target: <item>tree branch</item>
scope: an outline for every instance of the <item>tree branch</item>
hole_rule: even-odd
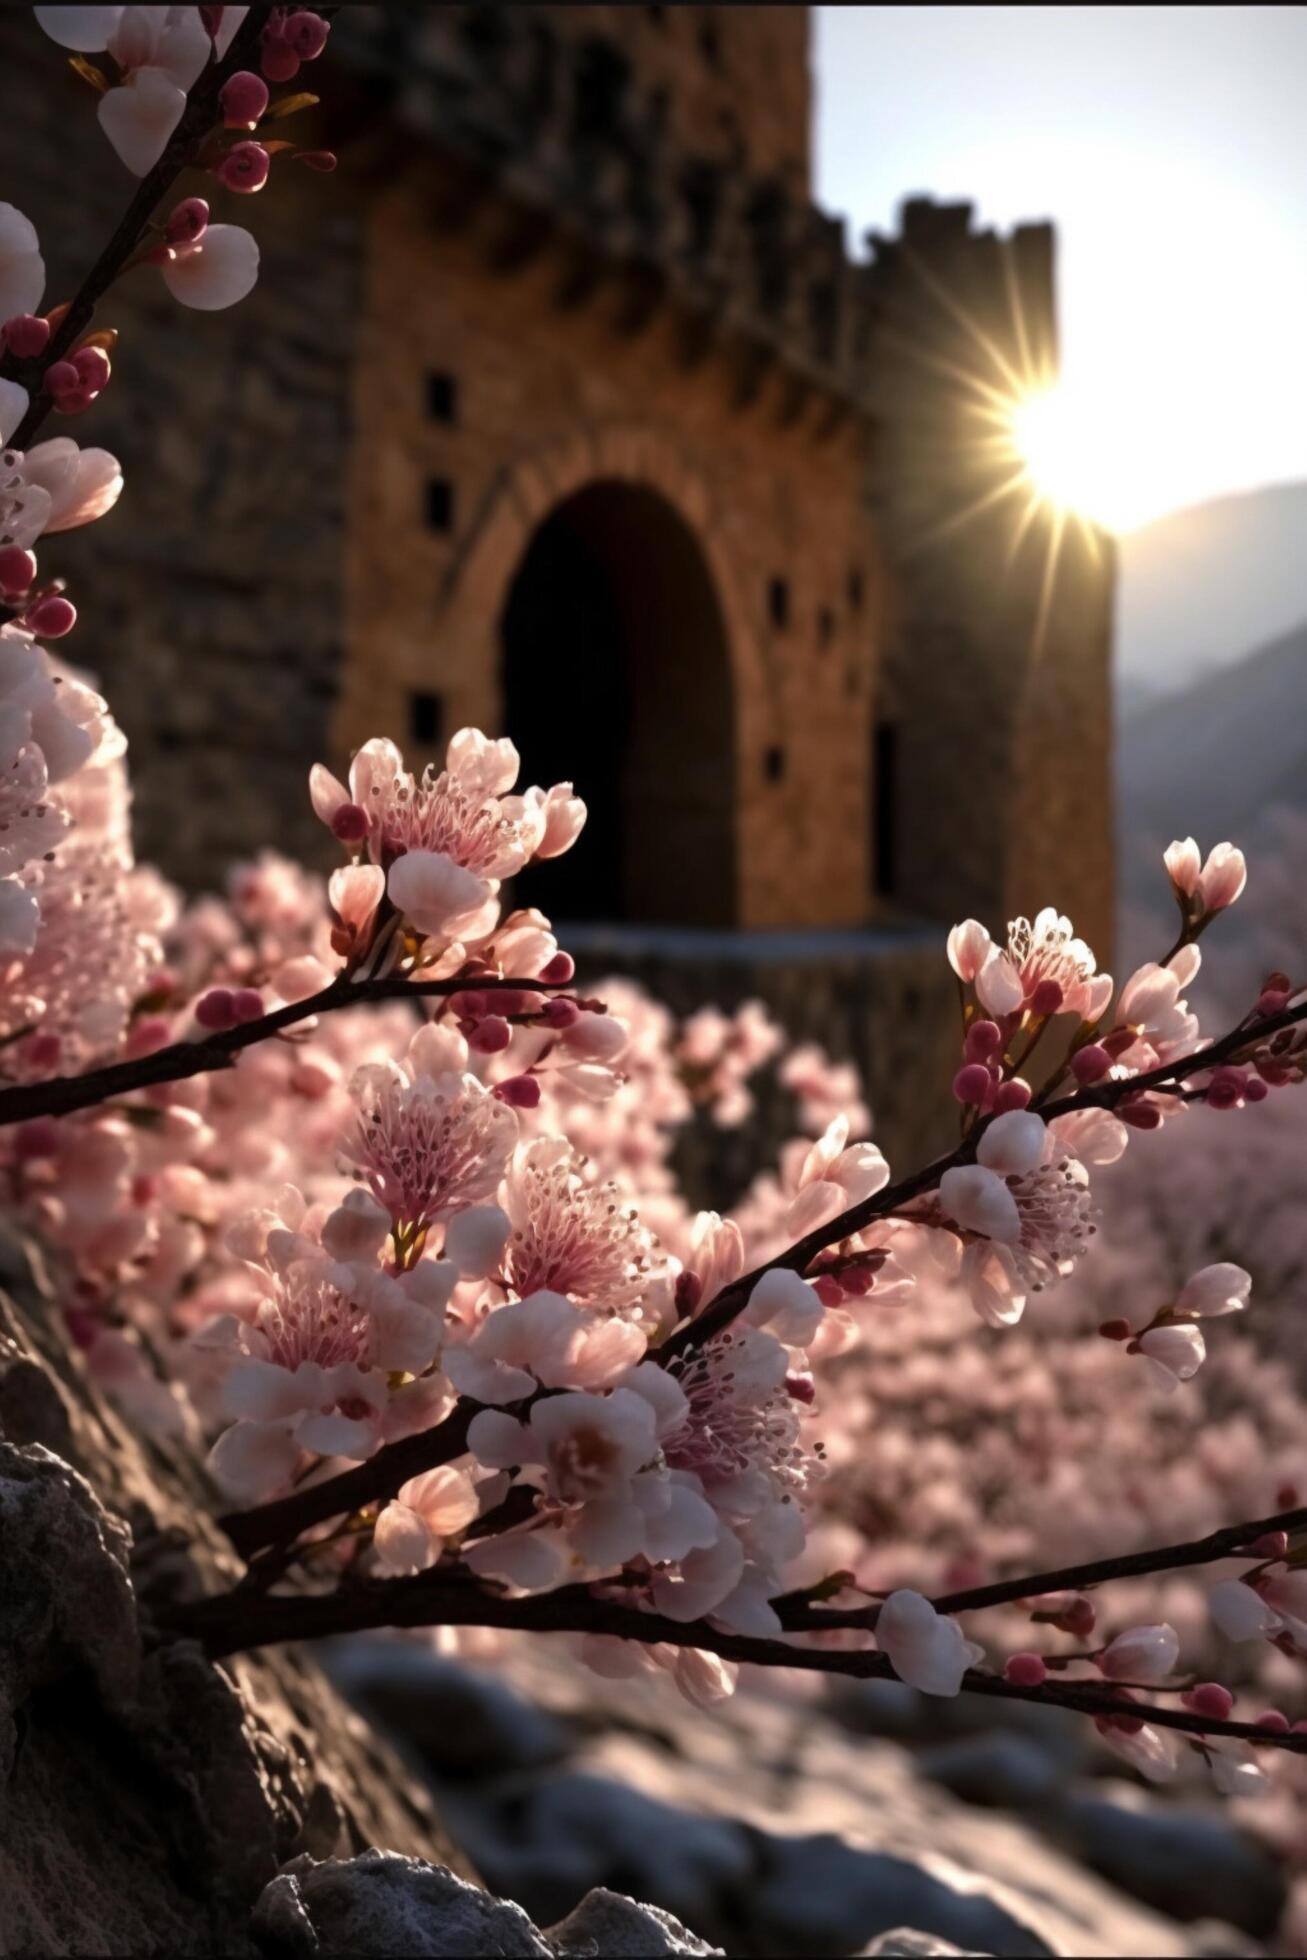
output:
[[[950,1614],[974,1611],[1048,1594],[1080,1591],[1121,1578],[1142,1576],[1210,1563],[1248,1553],[1258,1539],[1272,1532],[1292,1533],[1307,1530],[1307,1507],[1224,1527],[1202,1538],[1009,1579],[940,1596],[933,1601],[937,1611]],[[788,1630],[819,1631],[874,1628],[878,1608],[828,1609],[807,1606],[801,1595],[775,1603]]]
[[[23,361],[9,354],[0,359],[0,378],[13,380],[29,390],[30,404],[8,447],[27,450],[54,406],[51,396],[43,392],[44,377],[50,366],[66,356],[93,318],[97,305],[144,240],[151,215],[192,158],[197,142],[218,122],[218,97],[225,80],[238,70],[257,65],[257,48],[271,7],[252,5],[221,62],[211,59],[190,91],[182,118],[155,166],[142,178],[112,236],[82,282],[41,355]]]
[[[334,1593],[262,1596],[232,1594],[158,1608],[158,1621],[170,1634],[198,1639],[213,1659],[277,1643],[387,1627],[473,1626],[543,1633],[595,1634],[712,1652],[730,1661],[861,1679],[895,1679],[887,1657],[878,1652],[799,1647],[782,1640],[727,1633],[702,1620],[684,1623],[613,1600],[597,1599],[580,1585],[513,1600],[469,1580],[431,1573],[407,1579],[367,1582]],[[1091,1716],[1117,1715],[1200,1736],[1236,1739],[1307,1754],[1307,1734],[1270,1732],[1248,1722],[1218,1721],[1181,1708],[1158,1706],[1127,1698],[1094,1681],[1048,1680],[1038,1687],[1022,1687],[974,1669],[964,1675],[963,1691],[1064,1707]]]
[[[191,1041],[178,1042],[145,1055],[72,1076],[62,1076],[0,1089],[0,1127],[44,1116],[62,1117],[129,1093],[230,1067],[239,1052],[310,1018],[365,1003],[396,999],[445,997],[472,992],[548,993],[574,987],[574,982],[467,977],[424,981],[404,974],[356,981],[341,976],[316,995],[287,1005],[253,1021]]]
[[[244,1557],[265,1545],[286,1543],[303,1530],[369,1502],[388,1498],[410,1477],[453,1460],[462,1450],[450,1448],[451,1426],[462,1411],[465,1424],[477,1412],[475,1404],[461,1404],[445,1424],[383,1449],[356,1469],[251,1510],[226,1516],[221,1522]],[[979,1125],[953,1152],[838,1216],[724,1290],[696,1320],[685,1323],[650,1355],[662,1365],[711,1338],[737,1318],[762,1274],[776,1266],[804,1272],[818,1253],[936,1186],[947,1168],[971,1160],[981,1129]],[[1261,1020],[1252,1031],[1241,1027],[1203,1050],[1126,1080],[1081,1090],[1048,1106],[1050,1117],[1089,1107],[1113,1107],[1130,1096],[1217,1065],[1235,1050],[1307,1018],[1307,1002]],[[1049,1579],[1039,1590],[1055,1590],[1074,1581]],[[0,1092],[0,1122],[5,1121],[5,1099],[11,1092]],[[1010,1599],[1023,1596],[1020,1586],[1002,1595]],[[448,983],[430,983],[430,991],[449,990]]]
[[[787,1250],[731,1283],[696,1318],[683,1323],[660,1348],[657,1359],[664,1362],[703,1344],[736,1320],[763,1274],[778,1266],[803,1273],[820,1251],[897,1212],[905,1203],[937,1187],[945,1171],[975,1159],[978,1144],[993,1117],[987,1117],[951,1152],[907,1178],[890,1185],[810,1232]],[[1053,1101],[1037,1112],[1046,1120],[1096,1107],[1111,1110],[1149,1090],[1160,1089],[1219,1065],[1232,1057],[1307,1019],[1307,1000],[1251,1023],[1243,1023],[1206,1047],[1131,1077],[1084,1087]]]

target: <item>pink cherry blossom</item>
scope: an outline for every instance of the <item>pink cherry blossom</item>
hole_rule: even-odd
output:
[[[1116,1636],[1099,1654],[1097,1662],[1101,1672],[1113,1681],[1138,1681],[1152,1684],[1166,1680],[1175,1670],[1179,1655],[1180,1642],[1174,1628],[1166,1623],[1132,1628]]]
[[[897,1677],[920,1691],[935,1696],[952,1697],[959,1693],[966,1670],[984,1658],[984,1649],[967,1640],[956,1620],[940,1615],[926,1598],[908,1588],[892,1592],[880,1608],[875,1631],[876,1645],[888,1657]]]
[[[357,1073],[352,1086],[360,1109],[357,1124],[342,1141],[343,1161],[388,1211],[395,1227],[412,1236],[494,1196],[517,1138],[517,1121],[512,1111],[491,1095],[473,1075],[444,1071],[438,1048],[434,1055],[435,1073],[429,1071],[432,1043],[419,1033],[410,1046],[407,1062],[370,1063]]]
[[[648,1289],[654,1268],[654,1244],[635,1209],[624,1202],[615,1185],[586,1182],[583,1160],[561,1138],[545,1138],[517,1149],[504,1185],[504,1205],[512,1228],[503,1260],[505,1271],[519,1296],[544,1290],[565,1294],[580,1304],[608,1312],[632,1307]]]
[[[479,1496],[469,1474],[449,1464],[427,1471],[401,1485],[394,1499],[383,1506],[376,1521],[373,1543],[381,1571],[401,1575],[428,1568],[440,1555],[446,1540],[458,1534],[479,1514]]]
[[[1242,1268],[1227,1261],[1204,1267],[1189,1278],[1176,1299],[1175,1311],[1197,1319],[1218,1317],[1244,1310],[1249,1302],[1252,1282],[1251,1276]]]
[[[492,1311],[466,1343],[446,1349],[444,1368],[459,1391],[489,1405],[502,1405],[526,1398],[538,1387],[604,1388],[612,1384],[645,1353],[646,1335],[633,1323],[615,1318],[605,1320],[579,1310],[559,1294],[540,1292]]]
[[[159,267],[165,284],[174,298],[189,308],[205,311],[223,310],[245,298],[257,282],[260,252],[255,238],[242,227],[220,223],[208,225],[201,237],[191,243],[173,245]]]
[[[1206,1347],[1203,1334],[1193,1325],[1162,1324],[1140,1335],[1135,1345],[1148,1363],[1154,1382],[1168,1392],[1172,1392],[1196,1373],[1206,1356]]]

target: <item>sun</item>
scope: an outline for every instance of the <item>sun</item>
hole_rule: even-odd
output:
[[[1140,503],[1138,482],[1132,482],[1128,457],[1117,448],[1113,415],[1056,385],[1036,390],[1012,402],[1009,414],[1012,444],[1028,490],[1042,502],[1116,532],[1131,527]]]

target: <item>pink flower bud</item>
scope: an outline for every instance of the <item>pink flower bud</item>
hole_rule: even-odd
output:
[[[824,1307],[833,1308],[841,1305],[845,1297],[845,1292],[840,1280],[830,1273],[825,1273],[816,1277],[812,1282],[812,1288]]]
[[[674,1292],[674,1302],[678,1315],[683,1317],[692,1315],[702,1296],[703,1284],[700,1276],[688,1270],[682,1270],[676,1277]]]
[[[1032,1091],[1030,1084],[1020,1077],[1016,1077],[998,1086],[994,1093],[992,1107],[995,1115],[1026,1109],[1031,1101]]]
[[[96,397],[96,391],[80,386],[68,390],[58,397],[55,403],[56,412],[65,416],[80,414],[90,407]]]
[[[50,594],[38,600],[25,616],[23,624],[37,637],[52,639],[62,637],[72,630],[77,621],[77,612],[72,603],[60,594]]]
[[[1246,1081],[1243,1092],[1245,1102],[1254,1103],[1264,1100],[1269,1093],[1268,1084],[1258,1076],[1253,1076]]]
[[[369,829],[369,819],[366,810],[356,803],[348,802],[339,807],[332,817],[330,826],[334,836],[343,843],[352,844],[360,842],[367,836]]]
[[[1037,984],[1030,998],[1029,1005],[1035,1015],[1045,1017],[1055,1015],[1061,1011],[1065,996],[1062,988],[1056,980],[1044,979]]]
[[[1157,1106],[1141,1100],[1120,1105],[1116,1112],[1119,1118],[1129,1126],[1142,1131],[1151,1131],[1160,1127],[1162,1122],[1162,1113]]]
[[[1013,1684],[1024,1687],[1037,1687],[1045,1681],[1048,1670],[1043,1658],[1034,1652],[1022,1652],[1009,1657],[1004,1666],[1004,1679]]]
[[[952,1087],[955,1099],[964,1105],[980,1107],[990,1090],[990,1075],[988,1069],[980,1063],[969,1063],[960,1068],[954,1078]]]
[[[964,1047],[965,1058],[969,1062],[987,1062],[997,1054],[1002,1046],[1002,1031],[995,1022],[987,1019],[978,1019],[971,1024],[967,1031]]]
[[[549,961],[538,976],[542,982],[553,983],[568,983],[575,975],[575,963],[571,955],[561,949]]]
[[[1269,1710],[1256,1718],[1255,1726],[1269,1733],[1284,1734],[1289,1732],[1290,1726],[1288,1719],[1281,1711]]]
[[[32,552],[11,544],[0,549],[0,594],[7,598],[19,597],[30,589],[37,575],[37,560]]]
[[[1249,1545],[1246,1549],[1250,1554],[1265,1559],[1278,1559],[1283,1557],[1288,1547],[1288,1537],[1286,1532],[1281,1530],[1264,1533]]]
[[[1198,880],[1198,895],[1206,913],[1210,914],[1227,908],[1240,896],[1246,883],[1246,865],[1243,853],[1226,841],[1218,845],[1209,853]]]
[[[261,145],[251,139],[235,144],[215,167],[213,173],[226,188],[240,193],[251,194],[260,191],[267,181],[271,165],[270,153]]]
[[[47,369],[44,377],[46,390],[57,402],[62,396],[80,388],[81,380],[78,371],[71,361],[64,359],[54,363]]]
[[[235,1025],[234,998],[230,989],[220,987],[211,989],[197,1000],[194,1011],[196,1020],[200,1026],[212,1031],[223,1031]]]
[[[537,1107],[541,1096],[540,1085],[535,1078],[524,1074],[507,1079],[493,1087],[491,1094],[511,1107],[529,1109]]]
[[[1267,986],[1259,996],[1256,1005],[1256,1011],[1259,1016],[1269,1016],[1277,1014],[1286,1006],[1289,998],[1289,991]]]
[[[1112,1059],[1106,1047],[1102,1043],[1094,1042],[1078,1050],[1071,1059],[1071,1072],[1080,1086],[1087,1086],[1100,1080],[1110,1070]]]
[[[1084,1596],[1079,1596],[1053,1618],[1053,1623],[1061,1630],[1079,1637],[1086,1637],[1093,1632],[1096,1622],[1096,1611],[1092,1602]]]
[[[4,324],[0,337],[7,351],[19,359],[36,358],[43,352],[50,339],[51,329],[48,320],[38,316],[28,314],[15,316]]]
[[[491,1015],[475,1023],[467,1034],[468,1043],[473,1052],[488,1055],[502,1052],[511,1042],[512,1030],[507,1020],[497,1015]]]
[[[580,1013],[574,1002],[563,998],[555,998],[547,1002],[542,1014],[544,1025],[554,1029],[568,1029],[580,1019]]]
[[[168,1044],[170,1037],[169,1022],[161,1016],[147,1015],[139,1018],[132,1025],[125,1041],[125,1052],[130,1059],[154,1052]]]
[[[254,129],[266,110],[269,102],[269,91],[264,79],[244,69],[230,76],[220,92],[219,100],[226,127]]]
[[[274,35],[274,27],[279,28],[279,23],[270,22],[265,32],[260,54],[260,67],[263,75],[268,81],[276,83],[286,82],[294,78],[300,68],[300,58],[278,33]]]
[[[1217,1071],[1204,1097],[1208,1107],[1221,1111],[1235,1108],[1241,1099],[1244,1081],[1231,1071]]]
[[[1182,1703],[1193,1712],[1220,1721],[1228,1719],[1234,1704],[1234,1699],[1227,1687],[1215,1682],[1202,1682],[1181,1696]]]
[[[209,223],[210,211],[208,203],[200,197],[192,197],[179,202],[169,215],[164,228],[165,238],[169,244],[178,245],[194,244],[203,236]]]
[[[329,25],[322,17],[309,10],[300,10],[288,16],[282,24],[282,39],[301,61],[313,60],[323,52],[329,35]]]
[[[39,1033],[23,1044],[24,1059],[31,1065],[43,1071],[50,1071],[58,1065],[61,1052],[61,1042],[58,1035],[51,1033]]]
[[[239,1023],[250,1023],[261,1019],[265,1012],[265,1005],[261,993],[255,988],[241,988],[232,994],[232,1010],[235,1020]]]
[[[103,349],[96,344],[78,349],[71,357],[71,364],[77,373],[81,386],[98,394],[108,383],[111,373],[111,364],[108,356]]]

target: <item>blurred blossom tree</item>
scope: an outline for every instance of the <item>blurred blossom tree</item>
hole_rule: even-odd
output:
[[[785,1039],[756,1005],[682,1024],[625,982],[585,991],[541,911],[503,909],[506,880],[571,848],[587,815],[569,783],[518,790],[514,746],[465,728],[419,779],[387,738],[366,742],[342,779],[318,765],[308,791],[343,860],[325,885],[270,851],[233,871],[225,898],[187,902],[132,856],[124,746],[105,701],[46,649],[78,621],[60,580],[41,570],[51,536],[109,511],[123,486],[114,458],[64,436],[35,441],[50,415],[80,416],[110,382],[118,347],[95,313],[129,267],[154,266],[180,304],[214,309],[241,299],[259,270],[254,238],[173,189],[183,166],[207,169],[217,193],[260,193],[290,161],[325,170],[333,160],[266,133],[314,98],[274,94],[323,50],[328,22],[306,9],[37,8],[95,97],[106,138],[141,184],[82,288],[46,313],[40,244],[19,210],[0,205],[0,411],[7,448],[0,490],[0,936],[4,958],[0,1151],[10,1214],[48,1246],[84,1366],[138,1420],[207,1453],[247,1575],[232,1592],[159,1609],[216,1657],[303,1635],[382,1626],[570,1633],[580,1663],[613,1675],[660,1668],[700,1704],[730,1692],[741,1663],[1043,1702],[1078,1710],[1146,1777],[1169,1777],[1189,1752],[1233,1795],[1259,1788],[1271,1758],[1307,1755],[1307,1721],[1255,1705],[1269,1691],[1293,1701],[1307,1644],[1307,1470],[1299,1383],[1228,1325],[1253,1291],[1297,1284],[1295,1089],[1307,1071],[1307,991],[1278,968],[1247,981],[1223,1033],[1205,1036],[1189,1003],[1206,932],[1243,894],[1242,853],[1178,840],[1165,855],[1178,918],[1172,945],[1117,986],[1054,908],[992,935],[965,920],[942,947],[959,982],[958,1142],[946,1157],[896,1177],[874,1143],[854,1072]],[[671,1136],[696,1106],[746,1124],[760,1067],[779,1068],[803,1130],[728,1216],[690,1211],[670,1169]],[[1257,1102],[1282,1121],[1251,1152],[1231,1128]],[[1100,1232],[1099,1192],[1115,1195],[1132,1230]],[[1170,1176],[1174,1245],[1148,1211]],[[1121,1179],[1127,1147],[1152,1157],[1147,1178]]]

